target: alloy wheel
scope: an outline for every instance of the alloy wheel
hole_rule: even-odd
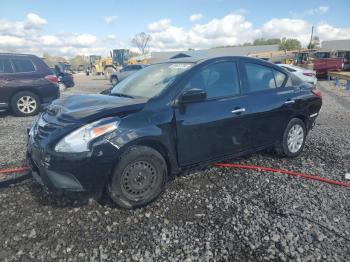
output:
[[[287,143],[289,151],[292,153],[295,153],[299,151],[303,144],[304,140],[304,131],[301,125],[297,124],[294,124],[290,129],[288,133]]]
[[[23,96],[19,98],[17,102],[17,106],[18,110],[24,114],[29,114],[33,113],[36,109],[37,107],[37,103],[35,99],[33,97],[29,96]]]

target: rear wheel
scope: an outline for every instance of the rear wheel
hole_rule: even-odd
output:
[[[40,101],[39,97],[35,94],[31,92],[27,91],[17,92],[12,98],[11,101],[11,108],[13,112],[16,116],[30,116],[35,115],[39,112],[41,104]]]
[[[108,192],[111,198],[118,206],[129,209],[146,205],[158,197],[161,193],[163,191],[167,176],[167,166],[165,161],[161,154],[152,148],[145,146],[135,146],[130,148],[122,154],[114,171],[110,182],[108,186]]]
[[[299,155],[302,151],[304,147],[305,143],[306,133],[306,128],[304,123],[301,119],[297,118],[293,118],[288,124],[284,132],[282,142],[278,145],[276,147],[276,152],[281,155],[289,157],[295,157]]]

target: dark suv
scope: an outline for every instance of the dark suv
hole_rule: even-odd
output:
[[[307,134],[314,124],[322,103],[320,92],[311,85],[302,81],[284,69],[263,60],[244,57],[219,57],[208,59],[175,59],[171,61],[149,66],[130,76],[112,88],[108,95],[78,95],[54,101],[33,125],[29,133],[28,146],[28,156],[34,178],[52,192],[61,193],[81,192],[100,193],[106,190],[115,203],[122,207],[129,208],[145,205],[157,197],[162,191],[167,178],[184,170],[268,148],[275,148],[279,154],[289,157],[295,157],[302,152]]]
[[[0,110],[5,110],[10,109],[16,116],[28,116],[37,114],[41,108],[43,108],[55,99],[59,97],[58,80],[49,67],[39,58],[33,55],[11,54],[0,54]]]

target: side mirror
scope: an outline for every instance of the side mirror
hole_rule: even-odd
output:
[[[193,88],[195,89],[192,89],[185,91],[179,96],[178,101],[179,104],[183,104],[196,102],[200,102],[206,100],[207,96],[207,94],[205,90],[199,89]]]

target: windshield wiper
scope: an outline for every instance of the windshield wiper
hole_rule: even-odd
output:
[[[122,97],[131,98],[136,98],[133,96],[121,93],[112,93],[109,95],[114,96]]]

